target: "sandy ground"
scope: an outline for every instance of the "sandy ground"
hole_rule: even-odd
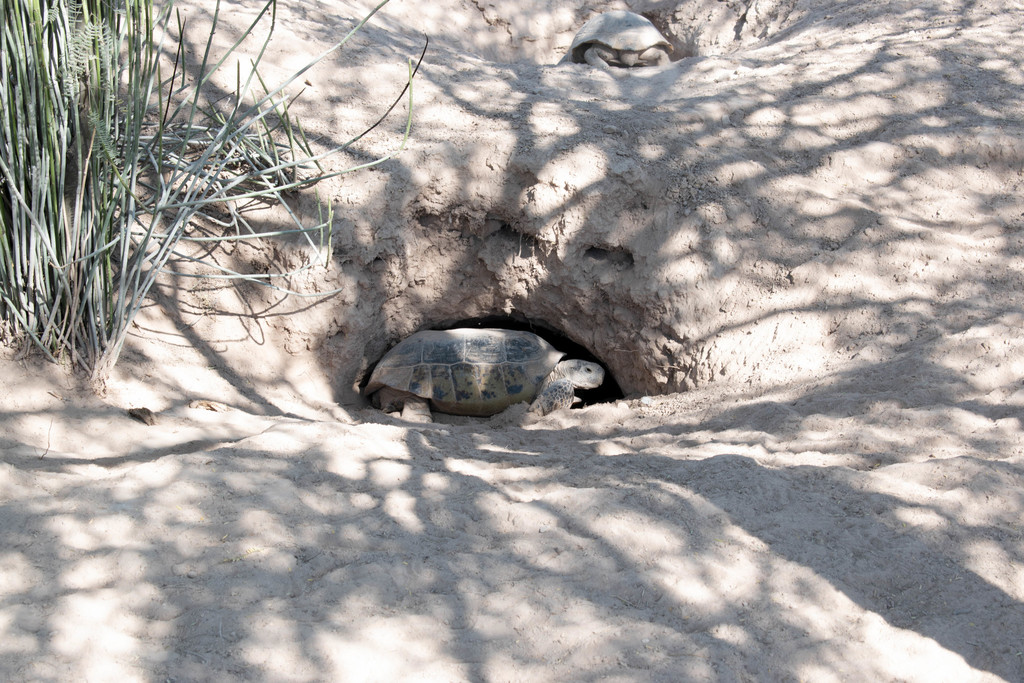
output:
[[[212,305],[183,316],[169,281],[141,317],[103,396],[66,369],[21,357],[13,347],[0,358],[0,678],[11,681],[1024,681],[1024,208],[1021,205],[1021,156],[1000,142],[982,164],[930,175],[923,162],[893,176],[888,150],[791,177],[785,181],[835,189],[874,177],[879,195],[906,208],[898,243],[888,225],[861,227],[793,268],[818,294],[793,305],[783,323],[774,323],[787,355],[764,355],[745,375],[742,363],[678,393],[627,391],[627,397],[521,424],[522,409],[484,420],[439,416],[436,424],[414,425],[372,409],[349,391],[364,360],[344,364],[330,356],[331,348],[294,349],[280,327],[315,335],[313,306],[270,320],[259,313],[220,315]],[[994,53],[984,69],[1020,85],[1021,47],[1008,47],[1005,30],[1021,15],[999,14],[1000,2],[912,4],[942,17],[965,18],[962,38],[945,24],[945,38]],[[956,105],[1016,127],[992,132],[1003,143],[1022,127],[1019,100],[987,87]],[[860,109],[829,109],[828,97],[815,98],[806,115],[856,129],[889,102],[860,102]],[[903,291],[885,317],[859,317],[845,293]],[[494,36],[425,11],[449,66],[457,35]],[[819,3],[803,13],[867,19],[874,4]],[[867,24],[829,25],[854,52],[830,53],[833,67],[852,57]],[[472,79],[477,60],[508,58],[501,45],[477,42],[463,70]],[[532,61],[551,64],[560,40],[527,41]],[[778,280],[761,278],[744,293],[778,301]],[[770,92],[777,70],[743,72]],[[393,28],[417,13],[408,2],[383,24]],[[153,426],[131,418],[128,409],[145,407],[157,414]],[[723,256],[737,242],[709,240],[706,252]],[[1001,203],[974,202],[984,185]],[[479,18],[494,17],[494,5],[477,3]],[[923,207],[934,208],[934,222],[922,221]],[[907,26],[892,24],[891,35],[909,34]],[[521,24],[498,24],[513,37]]]

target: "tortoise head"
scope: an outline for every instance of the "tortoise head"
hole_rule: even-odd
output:
[[[596,388],[603,382],[605,371],[599,364],[577,359],[572,359],[559,362],[552,374],[568,379],[578,388]]]
[[[618,54],[618,59],[625,67],[634,67],[640,59],[640,51],[634,50],[620,50]]]

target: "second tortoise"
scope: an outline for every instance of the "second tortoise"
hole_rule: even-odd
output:
[[[669,64],[672,47],[651,21],[641,15],[627,11],[610,11],[598,15],[585,22],[575,36],[569,51],[560,62],[586,63],[601,68],[618,67],[661,66]]]

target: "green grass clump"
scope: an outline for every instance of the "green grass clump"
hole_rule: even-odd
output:
[[[63,356],[101,380],[117,362],[128,328],[171,256],[186,257],[177,250],[182,240],[190,240],[189,221],[215,205],[229,216],[221,239],[259,239],[235,208],[240,200],[256,199],[287,203],[287,191],[388,159],[404,147],[371,163],[332,173],[325,172],[319,161],[359,140],[368,130],[328,153],[314,156],[299,125],[289,115],[284,89],[322,58],[341,47],[387,0],[379,4],[338,43],[282,84],[269,89],[256,72],[273,32],[277,2],[270,0],[237,43],[217,63],[209,63],[210,42],[191,85],[183,86],[184,44],[165,51],[174,58],[174,72],[162,79],[158,35],[166,35],[172,13],[169,7],[155,17],[151,0],[0,0],[0,72],[5,76],[0,88],[0,316],[9,337],[24,339],[54,361]],[[213,108],[202,101],[203,86],[260,24],[269,21],[270,29],[247,77],[240,77],[228,107]],[[313,227],[299,225],[281,232],[300,234],[318,249],[329,245],[332,221],[329,208],[325,220]],[[265,284],[291,273],[247,275],[221,270],[219,277],[252,279]],[[411,125],[411,82],[415,70],[410,62],[409,109],[405,137]],[[177,35],[185,33],[179,18]]]

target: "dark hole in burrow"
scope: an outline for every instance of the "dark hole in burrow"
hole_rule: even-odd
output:
[[[585,347],[579,344],[553,327],[544,323],[530,320],[524,316],[510,315],[493,315],[438,324],[428,329],[481,328],[493,328],[528,331],[538,335],[566,354],[566,358],[575,358],[598,363],[605,369],[605,379],[601,386],[593,389],[578,389],[575,394],[581,399],[581,403],[576,404],[576,408],[599,403],[612,402],[624,398],[624,393],[606,365]],[[376,365],[375,362],[367,371],[360,384],[360,392],[364,389]]]

